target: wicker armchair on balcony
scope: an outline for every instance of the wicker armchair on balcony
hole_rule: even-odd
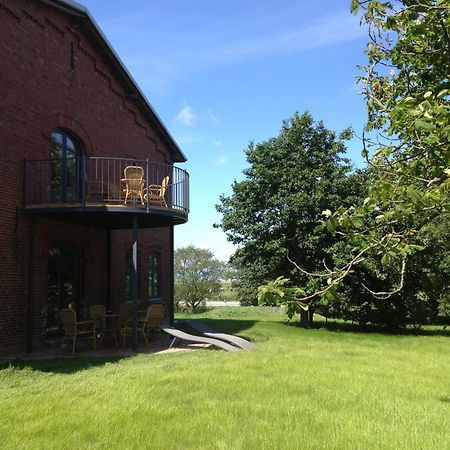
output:
[[[151,203],[167,207],[167,203],[165,199],[165,195],[167,188],[169,184],[169,176],[165,176],[160,185],[156,184],[152,184],[148,186],[148,192],[144,196],[145,200]]]
[[[125,187],[123,190],[125,193],[125,199],[124,204],[126,204],[128,199],[139,199],[144,206],[144,189],[145,181],[143,177],[144,171],[141,166],[127,166],[124,170],[124,178],[121,180]]]

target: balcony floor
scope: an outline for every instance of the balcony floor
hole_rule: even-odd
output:
[[[105,229],[131,229],[133,217],[138,217],[139,228],[144,228],[161,227],[182,224],[187,222],[187,212],[181,209],[162,206],[150,205],[147,212],[147,206],[135,203],[122,204],[112,203],[87,203],[86,205],[79,203],[72,203],[68,204],[60,203],[55,204],[41,204],[27,205],[24,209],[24,214],[75,224]]]

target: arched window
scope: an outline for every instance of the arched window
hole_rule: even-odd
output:
[[[161,258],[159,252],[150,252],[148,258],[148,295],[149,299],[161,298]]]
[[[74,137],[64,130],[60,129],[55,129],[52,133],[51,157],[52,165],[51,182],[52,200],[56,202],[77,202],[81,200],[82,188],[82,158],[81,147],[79,143]]]

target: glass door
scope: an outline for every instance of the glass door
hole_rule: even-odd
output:
[[[76,140],[63,130],[58,129],[53,131],[52,136],[51,159],[51,185],[52,201],[58,203],[75,203],[81,201],[82,171],[82,160],[80,147]]]

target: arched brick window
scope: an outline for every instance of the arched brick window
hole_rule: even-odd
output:
[[[64,129],[54,129],[51,136],[52,140],[51,151],[51,184],[52,200],[56,202],[77,202],[81,200],[82,192],[82,159],[81,145],[77,139]]]

